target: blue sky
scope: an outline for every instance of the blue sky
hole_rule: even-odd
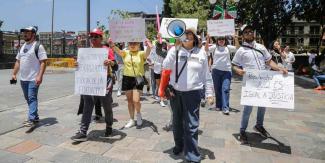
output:
[[[51,18],[52,0],[0,0],[0,20],[5,21],[1,30],[12,31],[18,30],[22,27],[30,25],[36,25],[39,27],[39,31],[51,31]],[[99,21],[107,27],[108,21],[107,17],[108,17],[112,9],[119,9],[129,11],[143,11],[149,13],[155,13],[155,7],[157,4],[160,12],[161,12],[163,5],[163,0],[91,0],[91,28],[96,27],[96,22]],[[68,30],[75,31],[86,31],[86,0],[55,0],[55,8],[54,31]]]

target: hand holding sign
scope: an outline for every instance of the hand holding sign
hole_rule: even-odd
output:
[[[207,23],[208,32],[210,35],[211,36],[222,36],[233,35],[235,34],[235,30],[234,19],[223,19],[221,20],[208,20]]]

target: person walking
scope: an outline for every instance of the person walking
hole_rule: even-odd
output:
[[[283,68],[278,66],[272,59],[271,55],[268,51],[263,45],[256,42],[254,36],[254,28],[250,25],[244,25],[241,27],[241,31],[243,38],[243,43],[236,53],[232,61],[234,71],[239,75],[242,76],[245,74],[245,69],[250,69],[265,70],[266,66],[270,66],[274,71],[280,71],[284,74],[288,74],[287,70]],[[244,106],[244,109],[242,115],[240,130],[240,135],[239,139],[243,144],[247,144],[248,142],[246,131],[248,124],[250,115],[252,111],[253,106]],[[258,132],[264,137],[269,137],[270,135],[264,127],[264,123],[265,107],[258,107],[257,112],[257,121],[255,127],[254,125],[254,129]]]
[[[103,106],[105,117],[106,126],[106,130],[104,136],[105,137],[111,136],[112,132],[113,118],[112,103],[113,99],[112,98],[113,81],[112,80],[112,68],[110,67],[114,66],[114,56],[108,52],[107,54],[109,58],[104,61],[104,66],[108,66],[107,79],[107,92],[105,96],[99,96],[83,95],[84,103],[83,111],[80,126],[80,130],[76,134],[70,138],[75,141],[87,141],[87,131],[88,131],[94,106],[96,102],[96,101],[100,101],[102,106]],[[91,46],[93,48],[103,48],[107,49],[102,44],[103,38],[103,34],[102,30],[96,28],[90,32]]]
[[[140,42],[128,42],[128,50],[122,50],[117,47],[112,43],[111,46],[117,54],[123,58],[124,66],[123,76],[122,83],[122,91],[126,91],[126,94],[128,103],[128,107],[130,119],[124,128],[130,128],[135,126],[135,122],[134,117],[136,111],[136,124],[137,128],[141,128],[142,122],[143,124],[141,112],[140,94],[143,89],[144,85],[144,65],[146,60],[149,55],[152,48],[152,45],[148,39],[145,42],[147,47],[145,51],[140,51]]]
[[[28,119],[23,124],[28,127],[32,127],[36,125],[39,121],[38,106],[38,91],[41,84],[43,80],[43,77],[46,67],[47,54],[44,48],[36,39],[37,31],[37,27],[33,26],[28,26],[30,27],[22,28],[20,31],[22,34],[25,42],[17,54],[11,81],[12,80],[14,84],[17,80],[17,74],[20,70],[20,82],[23,93],[29,109],[28,114]]]
[[[174,95],[170,98],[170,102],[173,112],[173,133],[175,145],[172,152],[177,155],[184,151],[186,160],[190,162],[200,162],[201,158],[198,148],[198,135],[200,102],[201,102],[200,92],[206,84],[207,75],[209,75],[208,70],[208,59],[205,50],[200,49],[198,40],[195,29],[186,29],[185,36],[186,34],[186,41],[178,43],[177,48],[174,47],[169,50],[167,56],[164,61],[163,64],[162,80],[165,80],[164,74],[170,71],[170,79],[169,83],[172,88],[171,88]],[[159,90],[163,90],[165,90],[166,85],[161,84]],[[162,98],[166,95],[160,91],[159,94]],[[210,94],[205,97],[211,98],[213,94]]]
[[[207,39],[207,43],[205,44],[205,48],[206,52],[211,54],[211,62],[212,76],[214,88],[215,92],[216,110],[222,110],[223,114],[228,115],[229,115],[229,108],[230,110],[229,103],[230,89],[232,73],[231,70],[231,64],[230,55],[236,51],[236,47],[231,45],[227,45],[227,41],[225,37],[220,36],[215,40],[217,40],[215,45],[209,46],[210,42],[210,37],[208,34]],[[238,44],[238,40],[236,39],[236,43]]]

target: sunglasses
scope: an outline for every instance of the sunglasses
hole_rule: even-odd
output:
[[[102,37],[98,35],[93,35],[95,36],[90,36],[90,39],[95,39],[102,38]]]

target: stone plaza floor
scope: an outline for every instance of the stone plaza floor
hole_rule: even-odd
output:
[[[183,155],[177,156],[172,155],[173,139],[172,133],[161,129],[169,122],[170,114],[168,107],[162,107],[150,96],[142,96],[142,112],[144,123],[141,129],[132,128],[128,129],[122,129],[129,119],[127,108],[126,96],[116,97],[116,91],[113,95],[114,103],[119,104],[113,108],[115,121],[113,125],[113,136],[108,138],[101,138],[104,133],[105,123],[91,123],[89,131],[89,141],[81,143],[75,143],[70,139],[78,130],[81,116],[76,115],[79,103],[79,96],[74,95],[74,75],[73,70],[53,70],[49,69],[46,73],[39,92],[39,105],[40,123],[33,132],[26,133],[27,129],[22,124],[26,117],[27,106],[23,98],[20,85],[9,85],[11,70],[0,70],[0,163],[19,163],[23,162],[36,163],[56,162],[61,163],[83,162],[88,163],[117,162],[157,162],[162,163],[185,162]],[[256,109],[254,109],[250,118],[248,133],[249,145],[242,145],[237,141],[242,109],[240,102],[241,80],[233,77],[231,88],[231,99],[230,103],[232,110],[229,116],[225,116],[221,112],[212,110],[209,106],[200,109],[200,117],[199,145],[202,156],[202,162],[220,163],[229,162],[240,163],[244,162],[251,163],[294,163],[325,162],[325,92],[315,92],[305,83],[295,84],[295,107],[294,111],[282,109],[267,108],[265,119],[265,127],[273,137],[265,139],[251,129],[256,121]]]

